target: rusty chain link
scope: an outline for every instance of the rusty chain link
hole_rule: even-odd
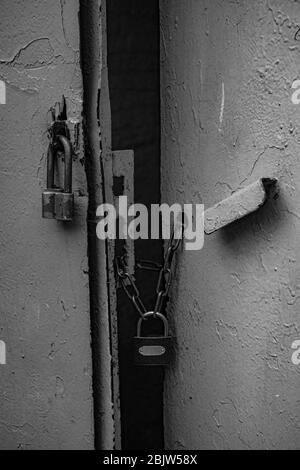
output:
[[[144,318],[144,316],[147,311],[141,299],[139,291],[135,283],[133,276],[129,274],[126,270],[125,257],[124,256],[116,258],[116,269],[118,277],[119,278],[124,291],[129,299],[130,299],[135,307],[142,318]]]

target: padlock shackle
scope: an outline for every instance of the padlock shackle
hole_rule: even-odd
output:
[[[63,192],[68,193],[72,193],[72,147],[71,143],[68,138],[62,135],[57,135],[55,138],[61,145],[63,149],[64,157],[64,183]]]
[[[47,188],[49,189],[53,189],[54,187],[54,150],[53,145],[51,142],[48,147],[47,156]]]
[[[143,317],[140,318],[137,325],[137,337],[141,338],[141,331],[142,323],[143,321],[148,319],[148,317],[152,316],[154,317],[154,312],[152,311],[144,314]],[[167,318],[162,314],[158,312],[155,314],[155,318],[156,317],[162,320],[164,324],[164,336],[167,337],[169,332],[169,327]]]

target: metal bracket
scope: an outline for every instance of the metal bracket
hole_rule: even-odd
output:
[[[74,118],[67,118],[66,103],[65,98],[63,95],[61,102],[57,102],[50,110],[48,114],[48,130],[49,138],[52,140],[59,135],[65,136],[71,143],[72,147],[73,160],[75,160],[79,154],[80,149],[81,133],[81,120]]]
[[[206,210],[204,214],[204,229],[206,234],[210,234],[239,219],[240,219],[257,210],[273,195],[274,198],[277,193],[277,179],[264,177],[259,179],[255,182],[240,190],[235,192],[229,197],[223,200],[211,208]]]

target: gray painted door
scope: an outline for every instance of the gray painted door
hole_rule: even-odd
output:
[[[300,53],[299,31],[300,3],[292,0],[219,1],[215,0],[161,0],[161,87],[162,111],[162,202],[203,203],[207,208],[262,176],[274,176],[279,179],[280,197],[240,223],[206,237],[203,250],[196,252],[183,251],[178,257],[177,282],[173,290],[169,311],[173,333],[177,338],[176,364],[167,372],[165,392],[165,430],[167,447],[178,449],[263,449],[300,448],[299,366],[292,356],[300,336],[299,295],[300,265],[299,255],[300,237],[300,109],[299,105]]]
[[[47,1],[43,0],[1,0],[0,55],[0,78],[6,89],[6,104],[0,104],[1,160],[0,166],[1,210],[1,270],[0,339],[6,346],[6,365],[0,363],[0,449],[93,449],[93,434],[89,305],[86,220],[87,200],[84,169],[80,163],[80,154],[74,165],[74,187],[76,206],[75,222],[67,224],[41,218],[41,195],[46,183],[47,119],[48,110],[65,95],[68,119],[77,119],[81,117],[82,99],[82,87],[79,52],[78,0]]]

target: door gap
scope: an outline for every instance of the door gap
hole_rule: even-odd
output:
[[[144,203],[149,209],[151,204],[160,204],[160,133],[159,30],[159,1],[143,2],[136,0],[110,0],[107,4],[107,56],[112,134],[112,151],[132,149],[134,153],[134,178],[133,187],[135,203]],[[154,367],[147,368],[134,366],[132,348],[139,316],[123,291],[119,288],[117,292],[117,308],[121,421],[121,433],[122,449],[164,449],[163,417],[163,369]],[[157,273],[137,269],[135,273],[135,278],[146,307],[152,310],[154,305]],[[136,259],[148,259],[162,263],[163,249],[161,240],[149,240],[134,241],[134,252]],[[120,193],[120,180],[114,179],[115,190]],[[123,248],[116,244],[118,251]]]

